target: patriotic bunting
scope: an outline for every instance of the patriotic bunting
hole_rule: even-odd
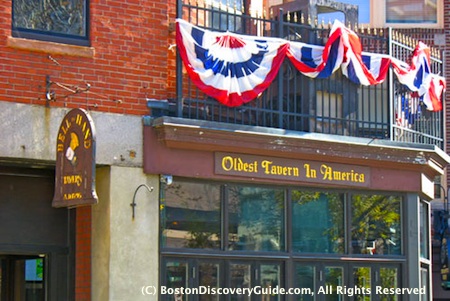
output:
[[[194,83],[206,94],[217,99],[221,103],[228,106],[239,106],[254,99],[267,88],[276,76],[286,54],[287,42],[280,39],[273,39],[239,35],[228,32],[222,33],[207,31],[194,26],[182,20],[177,21],[177,45],[187,71]]]
[[[345,76],[355,83],[366,86],[378,84],[384,82],[391,64],[399,81],[420,97],[428,110],[435,111],[442,110],[441,96],[445,89],[445,78],[431,73],[429,48],[424,43],[419,43],[413,54],[411,65],[386,55],[363,52],[359,38],[354,32],[348,29],[339,21],[334,22],[326,46],[312,45],[275,38],[247,36],[226,32],[214,32],[199,28],[181,19],[177,19],[177,46],[186,69],[191,79],[200,90],[227,106],[239,106],[254,99],[266,89],[276,76],[281,64],[286,56],[301,73],[312,78],[327,78],[340,68]]]
[[[411,60],[411,66],[405,63],[396,59],[392,60],[393,69],[400,83],[408,87],[411,91],[416,93],[421,99],[430,111],[438,111],[442,110],[441,96],[446,87],[445,80],[443,77],[432,73],[430,63],[430,50],[424,43],[420,42],[419,43],[414,50]]]

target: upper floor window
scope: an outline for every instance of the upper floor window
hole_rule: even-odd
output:
[[[437,24],[437,0],[386,0],[386,23],[428,23]]]
[[[394,27],[398,28],[415,27],[419,26],[433,28],[442,27],[443,21],[443,0],[386,0],[382,1],[378,0],[342,0],[341,2],[358,6],[358,24],[370,24],[371,27]],[[343,12],[327,12],[319,15],[319,21],[327,22],[336,19],[345,22],[345,16]]]
[[[88,35],[88,0],[39,0],[35,1],[21,0],[13,0],[12,3],[13,8],[12,13],[12,36],[17,37],[63,43],[89,46]]]
[[[419,27],[438,28],[443,26],[443,0],[393,0],[377,1],[371,0],[371,25],[375,27],[395,27],[399,28],[414,27]]]
[[[209,22],[211,27],[216,30],[228,31],[237,32],[241,32],[242,23],[243,5],[242,0],[228,1],[230,0],[214,0],[210,2],[211,10],[210,18]]]

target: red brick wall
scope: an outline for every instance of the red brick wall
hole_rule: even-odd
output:
[[[68,92],[52,84],[52,89],[56,94],[56,101],[48,103],[52,107],[57,106],[78,107],[101,111],[141,115],[148,114],[145,98],[168,99],[168,67],[173,70],[173,63],[168,65],[169,21],[167,1],[130,0],[126,1],[112,0],[92,0],[90,6],[90,26],[91,44],[94,54],[85,56],[70,55],[73,50],[60,49],[51,43],[46,43],[37,50],[32,47],[24,46],[11,38],[11,1],[3,2],[0,12],[0,101],[7,101],[45,105],[45,79],[48,74],[51,81],[85,89],[87,83],[91,85],[90,92],[63,98]],[[57,61],[59,65],[49,59],[49,55]]]
[[[86,206],[84,207],[80,207],[76,209],[76,248],[75,253],[76,257],[75,262],[75,301],[91,301],[91,219],[92,215],[90,206]]]
[[[11,37],[11,1],[3,1],[0,5],[0,101],[5,101],[54,107],[75,107],[98,111],[128,114],[145,115],[149,113],[146,103],[146,98],[165,99],[175,96],[175,53],[168,50],[169,45],[174,43],[175,32],[169,32],[169,23],[175,21],[175,0],[166,1],[128,0],[90,0],[90,26],[91,48],[80,48],[59,44],[31,41],[31,44]],[[76,208],[76,232],[75,301],[91,301],[91,207]],[[72,89],[90,87],[89,92],[68,96],[69,92],[52,83],[51,90],[55,92],[56,101],[47,102],[46,97],[46,75],[53,82],[66,85]]]

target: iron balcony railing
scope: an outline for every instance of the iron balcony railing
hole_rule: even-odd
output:
[[[413,98],[408,90],[398,82],[392,72],[382,84],[371,86],[362,86],[354,84],[339,72],[326,79],[312,79],[302,75],[287,59],[283,64],[277,77],[270,86],[261,96],[247,104],[237,107],[228,107],[205,95],[192,84],[183,69],[182,62],[177,60],[177,98],[168,101],[165,114],[185,118],[254,126],[279,128],[288,130],[390,140],[411,143],[432,144],[444,149],[443,112],[428,112],[417,98]],[[210,30],[223,31],[227,30],[242,34],[282,38],[317,45],[324,45],[331,26],[304,21],[304,16],[282,12],[276,17],[255,17],[243,12],[247,10],[238,6],[215,5],[210,1],[203,4],[184,2],[178,4],[178,16],[193,24]],[[414,48],[404,37],[391,30],[355,30],[362,41],[363,51],[382,54],[388,54],[405,62],[409,60]],[[431,65],[434,73],[442,73],[443,61],[433,56]],[[149,100],[149,107],[162,105]]]

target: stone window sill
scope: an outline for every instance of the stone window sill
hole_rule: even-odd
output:
[[[8,37],[7,42],[7,46],[13,48],[17,49],[33,51],[46,53],[51,54],[65,55],[81,57],[93,57],[96,50],[92,47],[89,47],[72,45],[43,41],[11,37]]]

